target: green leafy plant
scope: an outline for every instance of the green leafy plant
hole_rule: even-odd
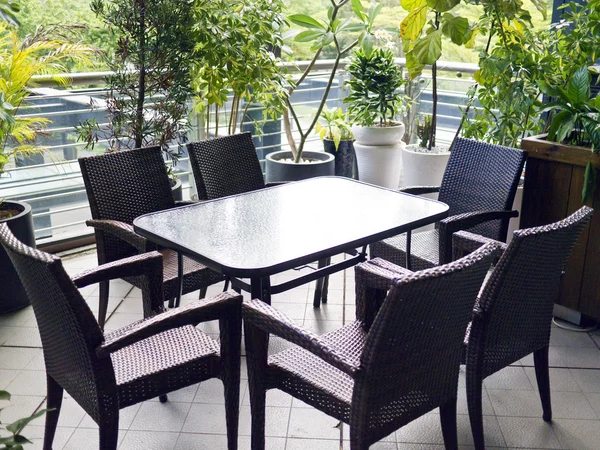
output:
[[[0,426],[0,432],[5,430],[11,434],[7,436],[0,435],[0,450],[23,450],[23,445],[33,443],[21,434],[25,427],[34,420],[42,416],[50,410],[45,409],[37,412],[28,417],[20,419],[12,423],[5,426],[4,428]],[[0,400],[5,401],[10,401],[11,396],[7,391],[0,390]],[[0,409],[1,414],[2,409]]]
[[[302,125],[299,115],[288,97],[287,101],[287,108],[283,116],[283,122],[286,135],[295,162],[299,164],[307,140],[315,128],[323,110],[337,73],[341,60],[360,44],[366,52],[373,48],[373,23],[384,4],[379,3],[367,11],[359,0],[330,0],[331,5],[327,12],[327,20],[310,16],[305,14],[294,14],[287,17],[290,22],[304,29],[303,31],[295,30],[288,34],[297,42],[312,43],[311,50],[314,54],[312,59],[300,77],[289,89],[289,97],[307,79],[324,49],[333,46],[335,53],[333,64],[323,95],[314,115],[307,126]],[[352,40],[348,45],[342,46],[342,39],[353,33],[359,33],[358,37]],[[354,16],[344,19],[341,14],[345,12],[344,6],[350,4]],[[300,139],[296,141],[291,128],[292,118],[295,124]]]
[[[0,23],[0,176],[11,157],[40,152],[43,148],[36,144],[37,138],[50,121],[49,119],[18,114],[21,107],[36,85],[34,76],[41,75],[55,74],[55,80],[62,84],[68,84],[68,79],[57,74],[66,72],[65,65],[73,59],[89,59],[92,53],[92,49],[76,42],[69,35],[69,30],[55,27],[47,28],[38,28],[34,34],[26,36],[23,40],[18,38],[16,30],[4,23]]]
[[[553,113],[549,121],[548,134],[548,140],[556,142],[585,147],[590,147],[594,153],[600,152],[600,97],[592,98],[590,89],[591,75],[588,68],[584,66],[578,69],[566,82],[566,87],[553,87],[541,82],[540,87],[545,94],[551,97],[555,100],[547,105],[542,112],[548,111]],[[596,170],[590,158],[586,168],[584,186],[582,195],[584,203],[592,199],[595,191],[596,181]]]
[[[419,140],[419,145],[423,148],[427,148],[427,143],[430,138],[432,125],[433,123],[431,114],[425,114],[419,119],[417,119],[416,135]],[[435,146],[435,139],[432,145]]]
[[[0,0],[0,20],[7,23],[18,26],[19,25],[19,21],[15,15],[20,11],[21,7],[16,1],[10,0]]]
[[[321,117],[325,122],[325,127],[319,122],[317,123],[315,132],[320,135],[321,140],[326,139],[334,141],[335,149],[337,150],[341,141],[353,140],[353,136],[350,123],[347,116],[340,107],[331,110],[325,106],[321,115]]]
[[[363,126],[388,126],[393,124],[394,118],[403,110],[406,103],[404,94],[399,90],[406,82],[401,69],[396,63],[393,52],[385,47],[369,50],[360,49],[354,53],[352,60],[347,69],[351,77],[347,84],[350,88],[350,93],[343,101],[349,105],[348,114],[352,121]]]
[[[450,39],[454,44],[472,46],[477,32],[469,23],[467,19],[454,14],[455,7],[459,5],[460,0],[401,0],[401,6],[409,13],[400,25],[400,34],[403,40],[403,45],[406,55],[406,65],[410,78],[414,79],[420,76],[427,65],[432,66],[432,86],[433,104],[430,134],[426,141],[426,147],[430,150],[434,147],[437,122],[438,90],[437,75],[438,69],[437,64],[442,54],[443,37]]]
[[[106,99],[108,126],[102,126],[95,120],[85,122],[78,127],[78,135],[91,149],[101,139],[106,139],[112,151],[158,145],[173,158],[177,157],[178,151],[169,149],[173,142],[182,143],[189,128],[187,101],[191,93],[191,79],[192,55],[196,43],[194,39],[193,0],[94,0],[91,4],[92,10],[118,37],[114,58],[106,62],[113,73],[105,77],[108,88]]]
[[[291,83],[290,77],[280,63],[281,59],[274,54],[275,49],[283,46],[282,30],[286,23],[283,11],[285,6],[283,0],[251,0],[243,2],[234,2],[230,0],[198,0],[194,8],[195,20],[194,29],[196,45],[194,52],[194,67],[192,79],[195,96],[196,111],[202,114],[207,135],[213,129],[216,137],[223,119],[228,135],[242,128],[242,122],[249,120],[248,111],[251,106],[260,104],[262,120],[256,122],[258,129],[267,120],[277,120],[287,107],[288,87]],[[232,96],[230,111],[225,111],[228,101],[228,95]],[[246,105],[241,112],[242,101]]]

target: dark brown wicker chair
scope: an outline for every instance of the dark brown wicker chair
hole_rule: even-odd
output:
[[[593,209],[584,207],[564,220],[550,225],[516,231],[513,239],[496,265],[477,302],[465,341],[466,351],[464,357],[466,365],[467,398],[471,424],[476,449],[485,449],[482,413],[482,381],[490,375],[528,355],[533,353],[536,376],[543,410],[543,420],[548,421],[552,419],[548,355],[554,301],[557,295],[561,278],[568,258],[579,236],[591,218]],[[454,253],[457,258],[492,240],[466,232],[459,232],[454,237]]]
[[[85,222],[95,229],[99,265],[148,251],[159,250],[163,256],[163,287],[166,300],[173,300],[179,296],[180,290],[178,271],[178,254],[171,250],[161,249],[133,231],[132,221],[140,215],[176,207],[178,203],[174,201],[169,180],[165,166],[161,147],[155,147],[108,153],[103,155],[81,158],[79,160],[93,219]],[[183,257],[183,280],[182,293],[188,293],[200,289],[200,299],[205,296],[207,287],[223,280],[223,276],[188,258]],[[109,295],[109,282],[102,281],[100,285],[99,310],[98,321],[102,329],[105,321]],[[135,279],[125,279],[138,287]]]
[[[199,200],[209,200],[243,193],[278,185],[283,183],[265,183],[261,167],[251,133],[247,132],[187,144],[188,153],[196,185]],[[314,306],[319,306],[321,300],[325,303],[327,302],[328,276],[317,281]],[[318,268],[324,267],[330,264],[330,259],[318,260]]]
[[[363,450],[403,426],[435,408],[440,408],[441,422],[446,448],[457,449],[456,405],[459,370],[463,339],[477,294],[493,260],[499,252],[498,244],[491,244],[459,261],[418,273],[405,270],[400,275],[385,268],[392,263],[380,259],[361,264],[356,268],[357,320],[334,332],[319,336],[303,329],[277,310],[259,300],[246,301],[242,306],[245,330],[252,418],[252,450],[263,450],[265,443],[265,390],[277,388],[350,425],[351,450]],[[267,357],[269,334],[281,337],[297,346]],[[392,287],[386,297],[390,282]]]
[[[147,316],[163,311],[162,256],[155,251],[127,258],[87,271],[72,279],[66,273],[59,258],[23,245],[15,238],[4,224],[0,224],[0,242],[13,262],[32,303],[42,341],[46,368],[48,395],[47,406],[54,409],[47,414],[43,449],[51,450],[65,390],[75,399],[99,426],[101,450],[117,449],[119,410],[126,407],[211,378],[221,378],[225,388],[226,415],[229,450],[237,449],[239,397],[241,329],[241,296],[224,293],[212,298],[198,301],[134,323],[113,332],[103,333],[77,288],[105,280],[127,277],[137,277],[144,291],[144,311]],[[220,344],[196,328],[199,322],[220,320]]]
[[[452,258],[452,234],[460,230],[467,230],[505,243],[510,218],[518,216],[517,211],[511,211],[516,192],[527,154],[520,150],[466,139],[458,138],[451,155],[440,187],[410,187],[402,189],[403,192],[417,195],[438,192],[440,201],[450,205],[449,217],[437,224],[434,230],[412,233],[410,269],[419,270],[450,262]],[[380,257],[406,268],[406,236],[397,236],[377,243],[370,246],[370,254],[372,258]]]

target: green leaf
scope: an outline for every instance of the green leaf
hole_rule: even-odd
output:
[[[421,75],[426,65],[417,62],[412,52],[411,52],[406,55],[406,66],[410,79],[414,79]]]
[[[0,400],[10,401],[11,395],[6,391],[0,390]]]
[[[294,40],[297,42],[310,42],[315,40],[316,39],[321,37],[324,33],[320,31],[316,31],[306,30],[297,35]]]
[[[568,111],[561,111],[554,116],[550,125],[548,129],[548,140],[555,142],[560,142],[556,140],[559,127],[567,120],[571,117],[571,113]]]
[[[587,67],[582,67],[575,72],[569,81],[567,88],[567,95],[569,100],[572,104],[577,105],[588,101],[590,97],[590,82],[591,78]]]
[[[531,1],[536,8],[542,15],[544,20],[548,19],[547,18],[547,1],[545,0],[531,0]]]
[[[424,5],[412,10],[402,22],[400,25],[400,34],[402,38],[406,39],[413,40],[417,39],[420,35],[426,23],[427,17],[427,9],[426,5]]]
[[[448,11],[452,9],[461,2],[458,0],[426,0],[429,7],[434,10],[441,13]]]
[[[295,24],[306,28],[321,29],[325,30],[326,28],[322,23],[315,19],[307,15],[303,14],[293,14],[287,17],[291,22]]]
[[[369,13],[369,24],[373,24],[376,18],[379,14],[383,6],[383,3],[379,3],[372,8],[371,9]]]
[[[415,59],[419,64],[428,65],[433,65],[438,61],[442,53],[442,34],[441,30],[435,30],[426,36],[416,41],[411,53],[414,54]]]
[[[366,17],[365,11],[363,6],[361,0],[351,0],[351,5],[352,9],[355,14],[360,20],[364,21]]]
[[[18,434],[25,426],[35,419],[40,417],[46,413],[49,409],[45,409],[35,413],[28,417],[20,419],[6,426],[6,430],[14,434]]]
[[[470,28],[468,20],[466,18],[455,16],[449,13],[445,13],[442,18],[442,33],[457,45],[461,45],[469,41],[470,35]]]
[[[373,35],[367,33],[362,40],[362,42],[361,47],[367,57],[368,57],[372,54],[374,45],[374,40]]]
[[[596,169],[590,160],[588,163],[585,172],[584,185],[582,193],[582,203],[584,204],[592,202],[595,194],[597,176]]]
[[[401,7],[408,11],[412,11],[412,10],[420,7],[426,5],[427,1],[428,0],[401,0]]]

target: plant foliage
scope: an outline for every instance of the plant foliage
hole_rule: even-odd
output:
[[[315,132],[318,133],[321,139],[328,139],[334,141],[335,149],[337,150],[341,141],[348,140],[353,141],[353,136],[348,116],[343,111],[341,108],[336,108],[332,110],[325,106],[321,115],[321,117],[325,122],[325,127],[319,122],[317,123]]]
[[[24,428],[32,421],[42,416],[50,410],[45,409],[34,413],[28,417],[17,420],[3,428],[11,434],[7,436],[0,435],[0,450],[23,450],[23,445],[33,443],[21,434]],[[0,390],[0,400],[10,401],[11,396],[8,392]],[[3,429],[0,425],[0,431],[4,430]],[[2,410],[0,407],[0,413]]]
[[[377,48],[367,53],[362,49],[355,52],[347,70],[351,78],[347,83],[350,88],[350,94],[343,101],[349,105],[348,110],[349,116],[353,122],[363,126],[372,126],[377,123],[380,127],[390,124],[402,109],[405,103],[405,99],[400,89],[406,82],[400,68],[396,63],[393,52],[389,49],[383,48]]]

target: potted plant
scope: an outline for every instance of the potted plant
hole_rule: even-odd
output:
[[[21,434],[27,425],[34,420],[41,417],[48,412],[53,411],[49,409],[44,409],[33,413],[27,417],[19,419],[0,428],[1,435],[0,436],[0,444],[4,450],[22,450],[25,444],[29,444],[33,443]],[[11,395],[6,391],[0,390],[0,401],[10,401]],[[7,436],[4,431],[9,432]],[[0,407],[0,412],[3,410]]]
[[[335,171],[334,156],[326,152],[306,151],[307,140],[312,134],[318,122],[336,78],[336,73],[341,61],[345,57],[359,44],[365,48],[373,47],[372,32],[373,22],[383,6],[382,2],[367,11],[359,0],[331,0],[331,6],[327,12],[327,19],[316,18],[303,14],[293,14],[288,17],[289,21],[305,29],[304,31],[293,30],[290,34],[297,42],[312,43],[311,49],[314,53],[313,58],[299,78],[288,88],[289,96],[286,100],[287,106],[282,118],[285,132],[290,149],[269,154],[266,158],[266,177],[268,182],[281,181],[292,181],[315,176],[333,175]],[[300,85],[305,84],[323,51],[327,47],[333,48],[334,55],[333,64],[322,96],[314,113],[306,120],[301,120],[300,115],[292,104],[290,98]],[[353,16],[343,20],[341,16],[347,4],[351,5]],[[349,37],[350,41],[346,46],[342,43]],[[351,33],[359,33],[358,37],[352,38]],[[292,130],[292,120],[296,129]]]
[[[73,58],[87,58],[91,49],[78,44],[64,41],[65,30],[60,31],[63,36],[60,40],[54,37],[55,28],[38,28],[35,33],[20,40],[17,35],[17,31],[4,23],[0,23],[0,72],[2,79],[0,86],[0,177],[4,172],[5,166],[18,155],[27,156],[40,153],[43,149],[35,144],[36,139],[42,130],[50,121],[43,118],[34,118],[16,115],[30,93],[30,88],[35,87],[34,76],[51,73],[62,73],[67,71],[66,63]],[[0,314],[14,311],[29,306],[29,300],[17,274],[4,250],[0,249]],[[3,199],[0,195],[0,223],[6,223],[16,237],[27,245],[35,248],[35,240],[31,208],[27,203]],[[61,77],[59,81],[66,81]]]
[[[190,128],[187,103],[191,93],[191,73],[195,46],[193,1],[159,0],[97,0],[91,3],[92,11],[103,20],[109,29],[119,35],[114,55],[106,55],[106,62],[111,72],[106,78],[107,92],[105,97],[108,125],[100,125],[96,119],[87,120],[77,127],[79,138],[86,143],[86,148],[93,148],[101,140],[107,143],[109,151],[114,151],[160,145],[165,153],[166,157],[176,163],[183,143]],[[181,190],[181,181],[171,178],[175,195]]]
[[[420,143],[405,146],[402,157],[405,185],[425,186],[430,185],[439,186],[450,155],[448,148],[436,144],[438,101],[438,61],[442,54],[443,36],[458,45],[472,45],[476,34],[466,18],[455,15],[454,10],[461,0],[431,1],[402,1],[401,4],[409,13],[400,26],[400,34],[403,39],[407,68],[410,78],[414,80],[420,76],[426,66],[431,65],[432,111],[429,117],[421,118],[420,129],[428,132],[420,137]]]
[[[401,149],[405,144],[401,141],[405,131],[404,124],[395,120],[406,104],[405,98],[400,89],[406,81],[391,49],[379,47],[374,49],[360,49],[355,52],[348,68],[348,72],[351,77],[347,83],[350,88],[350,93],[344,102],[348,104],[348,114],[354,124],[352,130],[356,140],[355,146],[359,171],[362,181],[390,188],[398,188],[402,169]],[[377,32],[376,37],[390,43],[388,32]]]
[[[315,132],[319,135],[323,142],[325,152],[332,154],[335,158],[335,175],[350,178],[358,179],[358,170],[356,164],[355,150],[353,146],[354,138],[352,132],[351,126],[346,115],[341,108],[336,108],[332,110],[325,107],[321,115],[326,125],[317,123]]]

